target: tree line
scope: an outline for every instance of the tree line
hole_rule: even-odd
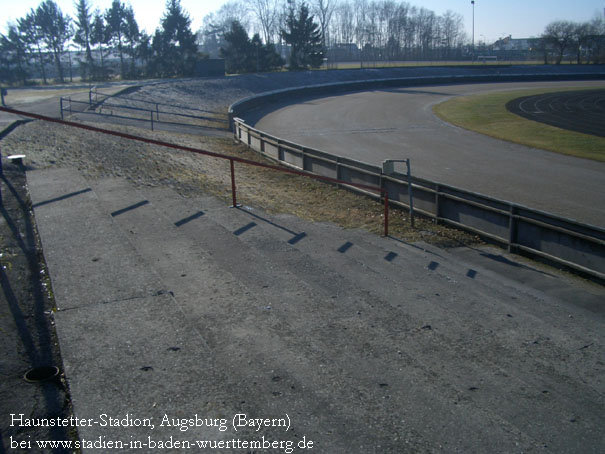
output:
[[[114,55],[119,62],[119,74],[121,78],[186,76],[194,74],[196,62],[204,57],[198,50],[195,34],[190,30],[191,20],[188,14],[180,5],[180,0],[167,0],[166,9],[158,27],[152,36],[140,30],[131,7],[118,0],[113,0],[110,8],[103,12],[97,9],[93,10],[89,0],[77,0],[75,19],[65,15],[53,0],[45,0],[14,24],[9,24],[7,33],[0,35],[0,80],[5,82],[26,84],[33,73],[37,73],[45,85],[49,79],[47,68],[50,63],[54,64],[57,82],[65,82],[67,70],[71,73],[73,66],[70,49],[72,45],[77,46],[83,55],[77,63],[82,79],[92,81],[107,80],[111,75],[112,70],[110,60]],[[68,62],[64,61],[67,54]]]
[[[49,64],[54,66],[57,81],[64,81],[68,70],[70,78],[73,65],[70,49],[74,46],[81,50],[77,63],[80,75],[85,80],[95,81],[110,78],[115,67],[121,78],[190,76],[194,74],[197,62],[209,56],[224,58],[227,72],[234,73],[268,71],[281,68],[287,63],[289,70],[319,67],[326,59],[343,60],[465,60],[495,48],[484,43],[472,46],[465,31],[463,17],[450,9],[440,16],[427,8],[415,6],[400,0],[231,0],[203,19],[203,25],[196,35],[191,30],[191,19],[178,0],[167,0],[164,14],[153,36],[140,30],[131,7],[117,0],[105,11],[93,9],[90,0],[76,0],[76,18],[64,15],[53,0],[45,0],[24,17],[9,25],[6,35],[0,35],[0,81],[25,84],[34,72],[47,84]],[[588,23],[556,21],[548,25],[541,36],[531,39],[532,53],[542,53],[545,62],[561,63],[565,56],[574,55],[577,62],[605,63],[605,16],[598,16]]]
[[[462,15],[449,10],[441,16],[426,8],[413,6],[406,2],[395,0],[310,0],[306,6],[318,28],[324,50],[345,50],[354,46],[375,59],[420,59],[461,57],[468,42]],[[229,31],[233,22],[238,22],[246,31],[255,30],[265,43],[284,43],[283,31],[287,29],[292,9],[296,7],[293,0],[232,0],[204,18],[200,38],[203,51],[216,56],[225,45],[225,33]]]
[[[597,15],[592,21],[584,22],[574,22],[565,20],[555,21],[547,25],[543,34],[538,43],[544,54],[544,62],[548,64],[548,55],[549,49],[552,53],[556,64],[561,64],[565,55],[567,54],[573,57],[577,64],[592,62],[596,64],[600,64],[605,63],[605,15]]]
[[[220,30],[219,36],[216,36],[218,29],[213,27],[214,41],[220,44],[218,53],[220,57],[225,58],[226,70],[231,73],[256,72],[273,70],[284,66],[285,62],[284,58],[277,52],[275,44],[265,35],[265,43],[263,43],[259,33],[255,33],[251,40],[244,26],[239,20],[232,20],[223,25],[229,28]],[[297,70],[309,68],[317,68],[322,65],[325,51],[325,45],[319,25],[315,22],[307,4],[303,3],[297,5],[292,1],[288,3],[288,8],[283,26],[279,31],[279,39],[288,46],[288,66],[290,70]]]
[[[440,15],[424,7],[419,7],[400,0],[308,0],[307,8],[320,33],[325,57],[336,60],[370,60],[387,61],[410,60],[467,60],[483,55],[497,54],[496,46],[481,42],[473,46],[465,29],[463,17],[459,13],[449,10]],[[238,35],[255,32],[253,40],[277,47],[287,43],[284,33],[290,22],[291,13],[295,0],[232,0],[222,5],[220,9],[206,16],[198,35],[202,50],[212,56],[221,56],[221,49],[230,48],[232,37],[232,24],[238,23]],[[598,15],[591,21],[577,23],[566,21],[554,21],[547,26],[541,35],[531,39],[531,50],[524,52],[527,57],[543,58],[545,63],[554,62],[560,65],[565,55],[573,54],[577,62],[605,63],[605,16]],[[253,70],[255,65],[249,64],[248,71]]]

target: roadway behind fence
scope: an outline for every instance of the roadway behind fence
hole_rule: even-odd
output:
[[[468,231],[505,246],[510,251],[544,259],[605,281],[605,229],[587,225],[519,205],[508,201],[504,201],[432,181],[411,176],[414,211],[437,221]],[[235,138],[271,159],[292,167],[355,185],[363,184],[380,187],[388,193],[390,203],[409,210],[410,204],[408,176],[400,173],[384,174],[380,167],[306,147],[270,135],[246,125],[242,119],[234,118],[233,123]],[[363,189],[351,188],[366,193]]]

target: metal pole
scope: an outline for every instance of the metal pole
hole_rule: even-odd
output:
[[[0,90],[1,104],[2,106],[6,107],[5,100],[5,88],[4,88],[0,86]]]
[[[151,128],[152,132],[154,130],[154,126],[153,121],[154,123],[153,115],[153,111],[150,111],[150,118],[151,124]]]
[[[60,112],[61,120],[64,120],[63,107],[63,99],[61,96],[60,101]]]
[[[159,107],[157,102],[156,105],[156,118],[159,122]]]
[[[231,182],[232,190],[232,208],[236,208],[238,207],[236,199],[236,187],[235,183],[234,164],[234,160],[230,159]]]
[[[409,199],[410,219],[412,228],[414,228],[414,218],[413,195],[413,191],[411,175],[411,168],[410,161],[409,157],[406,161],[407,168],[408,188]]]
[[[387,237],[389,236],[389,200],[388,193],[389,192],[385,191],[384,204],[384,236]]]
[[[472,7],[472,55],[472,59],[474,62],[475,48],[474,44],[475,28],[475,20],[474,9],[475,1],[473,0],[471,1]]]

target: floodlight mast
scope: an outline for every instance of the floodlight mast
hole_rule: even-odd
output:
[[[475,49],[474,41],[475,35],[475,20],[474,9],[475,1],[473,0],[471,0],[472,8],[472,51],[473,55],[472,56],[474,61]]]

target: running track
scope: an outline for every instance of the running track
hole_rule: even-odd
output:
[[[312,99],[292,105],[274,105],[244,116],[248,123],[263,131],[300,144],[377,165],[386,159],[411,159],[413,173],[418,176],[523,205],[598,226],[605,227],[605,163],[566,156],[498,140],[453,126],[438,119],[432,112],[432,106],[456,96],[528,88],[596,87],[605,89],[605,81],[585,82],[498,83],[492,84],[455,85],[378,90]]]

